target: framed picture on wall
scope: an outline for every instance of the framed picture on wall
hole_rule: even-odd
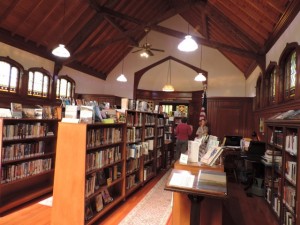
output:
[[[262,134],[264,131],[264,118],[260,118],[259,121],[259,130]]]

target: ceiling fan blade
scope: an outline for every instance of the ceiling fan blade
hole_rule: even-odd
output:
[[[142,49],[139,49],[137,50],[131,52],[134,53],[144,50]]]
[[[150,48],[150,50],[155,51],[164,52],[164,50],[160,49]]]
[[[149,50],[147,50],[147,52],[150,56],[154,56],[154,54]]]

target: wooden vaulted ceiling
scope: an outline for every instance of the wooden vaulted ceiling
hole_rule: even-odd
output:
[[[150,0],[26,0],[0,0],[0,41],[55,61],[58,66],[62,64],[105,80],[112,69],[134,48],[129,46],[138,45],[145,35],[144,28],[149,27],[153,30],[182,39],[186,34],[182,32],[158,25],[163,21],[178,14],[188,22],[200,34],[196,41],[200,44],[217,49],[248,77],[257,65],[264,67],[265,53],[268,51],[298,13],[300,8],[300,0]],[[52,49],[62,41],[71,52],[71,57],[65,60],[59,59],[51,55]]]

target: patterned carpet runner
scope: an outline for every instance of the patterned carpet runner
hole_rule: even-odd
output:
[[[132,209],[128,215],[121,221],[120,225],[165,225],[168,220],[172,210],[172,204],[171,206],[172,198],[172,192],[164,190],[164,187],[171,170],[170,169],[160,180],[147,194],[137,205],[134,209]]]

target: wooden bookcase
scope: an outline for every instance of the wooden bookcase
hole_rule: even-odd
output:
[[[51,225],[59,224],[63,225],[76,224],[92,224],[97,220],[105,213],[125,198],[125,123],[107,124],[98,123],[90,124],[80,124],[64,123],[60,122],[58,128],[56,163],[53,196],[53,203]],[[103,202],[107,197],[106,190],[108,191],[112,201],[108,203]]]
[[[156,117],[156,131],[155,136],[156,144],[155,142],[156,150],[156,172],[163,168],[166,168],[167,154],[164,143],[165,122],[165,119],[163,115],[164,114],[157,114]]]
[[[57,129],[58,120],[46,119],[22,119],[0,118],[0,134],[1,138],[0,145],[1,153],[0,157],[1,171],[0,194],[0,213],[2,213],[40,196],[51,192],[53,187],[54,168],[56,147]]]
[[[267,132],[266,134],[267,146],[266,150],[272,152],[272,163],[266,167],[265,179],[266,193],[266,200],[278,218],[279,224],[286,225],[300,225],[300,207],[299,209],[300,195],[299,191],[300,173],[298,164],[299,158],[298,149],[300,145],[299,139],[300,135],[300,120],[266,120]],[[282,162],[280,164],[280,157]]]

